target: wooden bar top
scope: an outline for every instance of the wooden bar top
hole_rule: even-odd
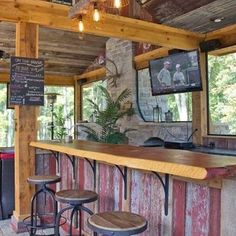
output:
[[[202,179],[221,178],[236,175],[236,158],[228,156],[214,155],[183,150],[142,147],[126,145],[122,145],[106,144],[95,142],[76,140],[71,143],[64,143],[52,141],[34,141],[30,143],[30,146],[37,148],[44,149],[90,159],[111,164],[130,167],[129,168],[153,171],[160,173],[165,173],[178,176],[195,179]]]

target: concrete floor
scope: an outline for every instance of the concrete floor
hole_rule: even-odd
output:
[[[12,229],[10,226],[10,219],[6,220],[4,220],[0,221],[0,236],[29,236],[29,233],[28,232],[24,233],[16,234]],[[41,231],[43,230],[41,230],[37,231],[37,235],[44,235],[53,234],[53,229],[48,229],[46,230]],[[60,232],[60,235],[62,236],[66,234],[64,232]]]

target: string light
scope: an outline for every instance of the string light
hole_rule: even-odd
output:
[[[83,32],[84,30],[84,25],[82,20],[82,16],[80,14],[79,18],[78,29],[79,27],[79,32]]]
[[[121,9],[121,0],[114,0],[114,7],[119,9],[120,7]]]
[[[96,23],[97,22],[100,20],[100,13],[98,9],[97,2],[95,2],[94,5],[93,15],[93,19]]]

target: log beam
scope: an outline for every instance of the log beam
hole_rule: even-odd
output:
[[[193,108],[192,115],[193,119],[192,120],[192,130],[198,129],[197,130],[197,131],[193,137],[193,141],[194,143],[199,145],[203,145],[203,141],[202,137],[206,136],[207,134],[207,107],[207,92],[206,94],[207,88],[207,77],[206,79],[207,74],[206,61],[206,57],[205,53],[200,53],[200,65],[201,71],[202,83],[203,91],[197,91],[192,93],[192,110]]]
[[[83,79],[87,79],[87,82],[91,82],[102,78],[106,76],[106,69],[104,67],[91,71],[87,72],[77,76],[75,76],[75,81],[78,81]]]
[[[139,55],[135,56],[134,58],[135,68],[138,70],[146,68],[149,66],[149,61],[158,58],[163,57],[168,55],[168,50],[170,50],[170,48],[166,48],[163,47],[156,49],[146,53]]]
[[[86,15],[83,20],[85,27],[85,33],[101,36],[114,37],[139,42],[144,42],[167,47],[171,47],[188,50],[198,48],[199,42],[204,39],[204,35],[199,33],[195,33],[188,31],[171,27],[153,23],[110,14],[104,14],[100,22],[94,22],[91,18],[91,16]],[[76,19],[70,20],[67,15],[70,7],[43,1],[27,0],[0,0],[0,20],[15,22],[25,22],[37,24],[52,28],[69,31],[73,31],[78,32],[78,20]]]
[[[35,150],[30,147],[29,143],[37,138],[37,115],[38,107],[32,106],[15,106],[15,164],[15,210],[13,213],[13,218],[12,222],[21,222],[30,212],[30,201],[34,191],[34,188],[27,183],[27,178],[35,173]],[[16,56],[36,58],[38,57],[38,25],[26,23],[17,23],[16,30]],[[16,226],[19,224],[15,224],[16,231],[21,230]]]
[[[74,76],[70,76],[50,75],[45,75],[45,85],[65,86],[74,86]],[[9,83],[9,79],[10,77],[9,73],[0,73],[0,83]]]
[[[212,51],[208,54],[212,55],[217,56],[222,56],[226,55],[230,53],[235,53],[236,51],[236,45],[231,46],[227,47],[226,47]]]
[[[229,26],[223,28],[206,34],[206,40],[217,39],[219,39],[221,43],[221,48],[210,52],[211,55],[219,56],[229,54],[227,53],[231,53],[236,52],[236,46],[235,48],[236,42],[236,24]]]
[[[150,60],[166,56],[168,55],[168,52],[169,48],[166,48],[162,47],[140,55],[134,57],[134,65],[137,70],[146,68],[149,66],[149,62]],[[90,82],[95,81],[101,79],[106,76],[106,71],[105,67],[103,67],[92,71],[86,72],[80,75],[75,76],[75,81],[78,81],[83,79],[87,79],[87,82]]]

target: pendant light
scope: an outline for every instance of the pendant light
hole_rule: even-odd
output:
[[[121,0],[114,0],[114,8],[120,9],[121,7]]]
[[[93,18],[93,19],[96,23],[97,22],[100,20],[100,11],[99,13],[97,2],[94,2]]]
[[[79,31],[80,32],[82,33],[84,30],[84,25],[82,19],[82,15],[79,16],[79,21],[78,25]]]

